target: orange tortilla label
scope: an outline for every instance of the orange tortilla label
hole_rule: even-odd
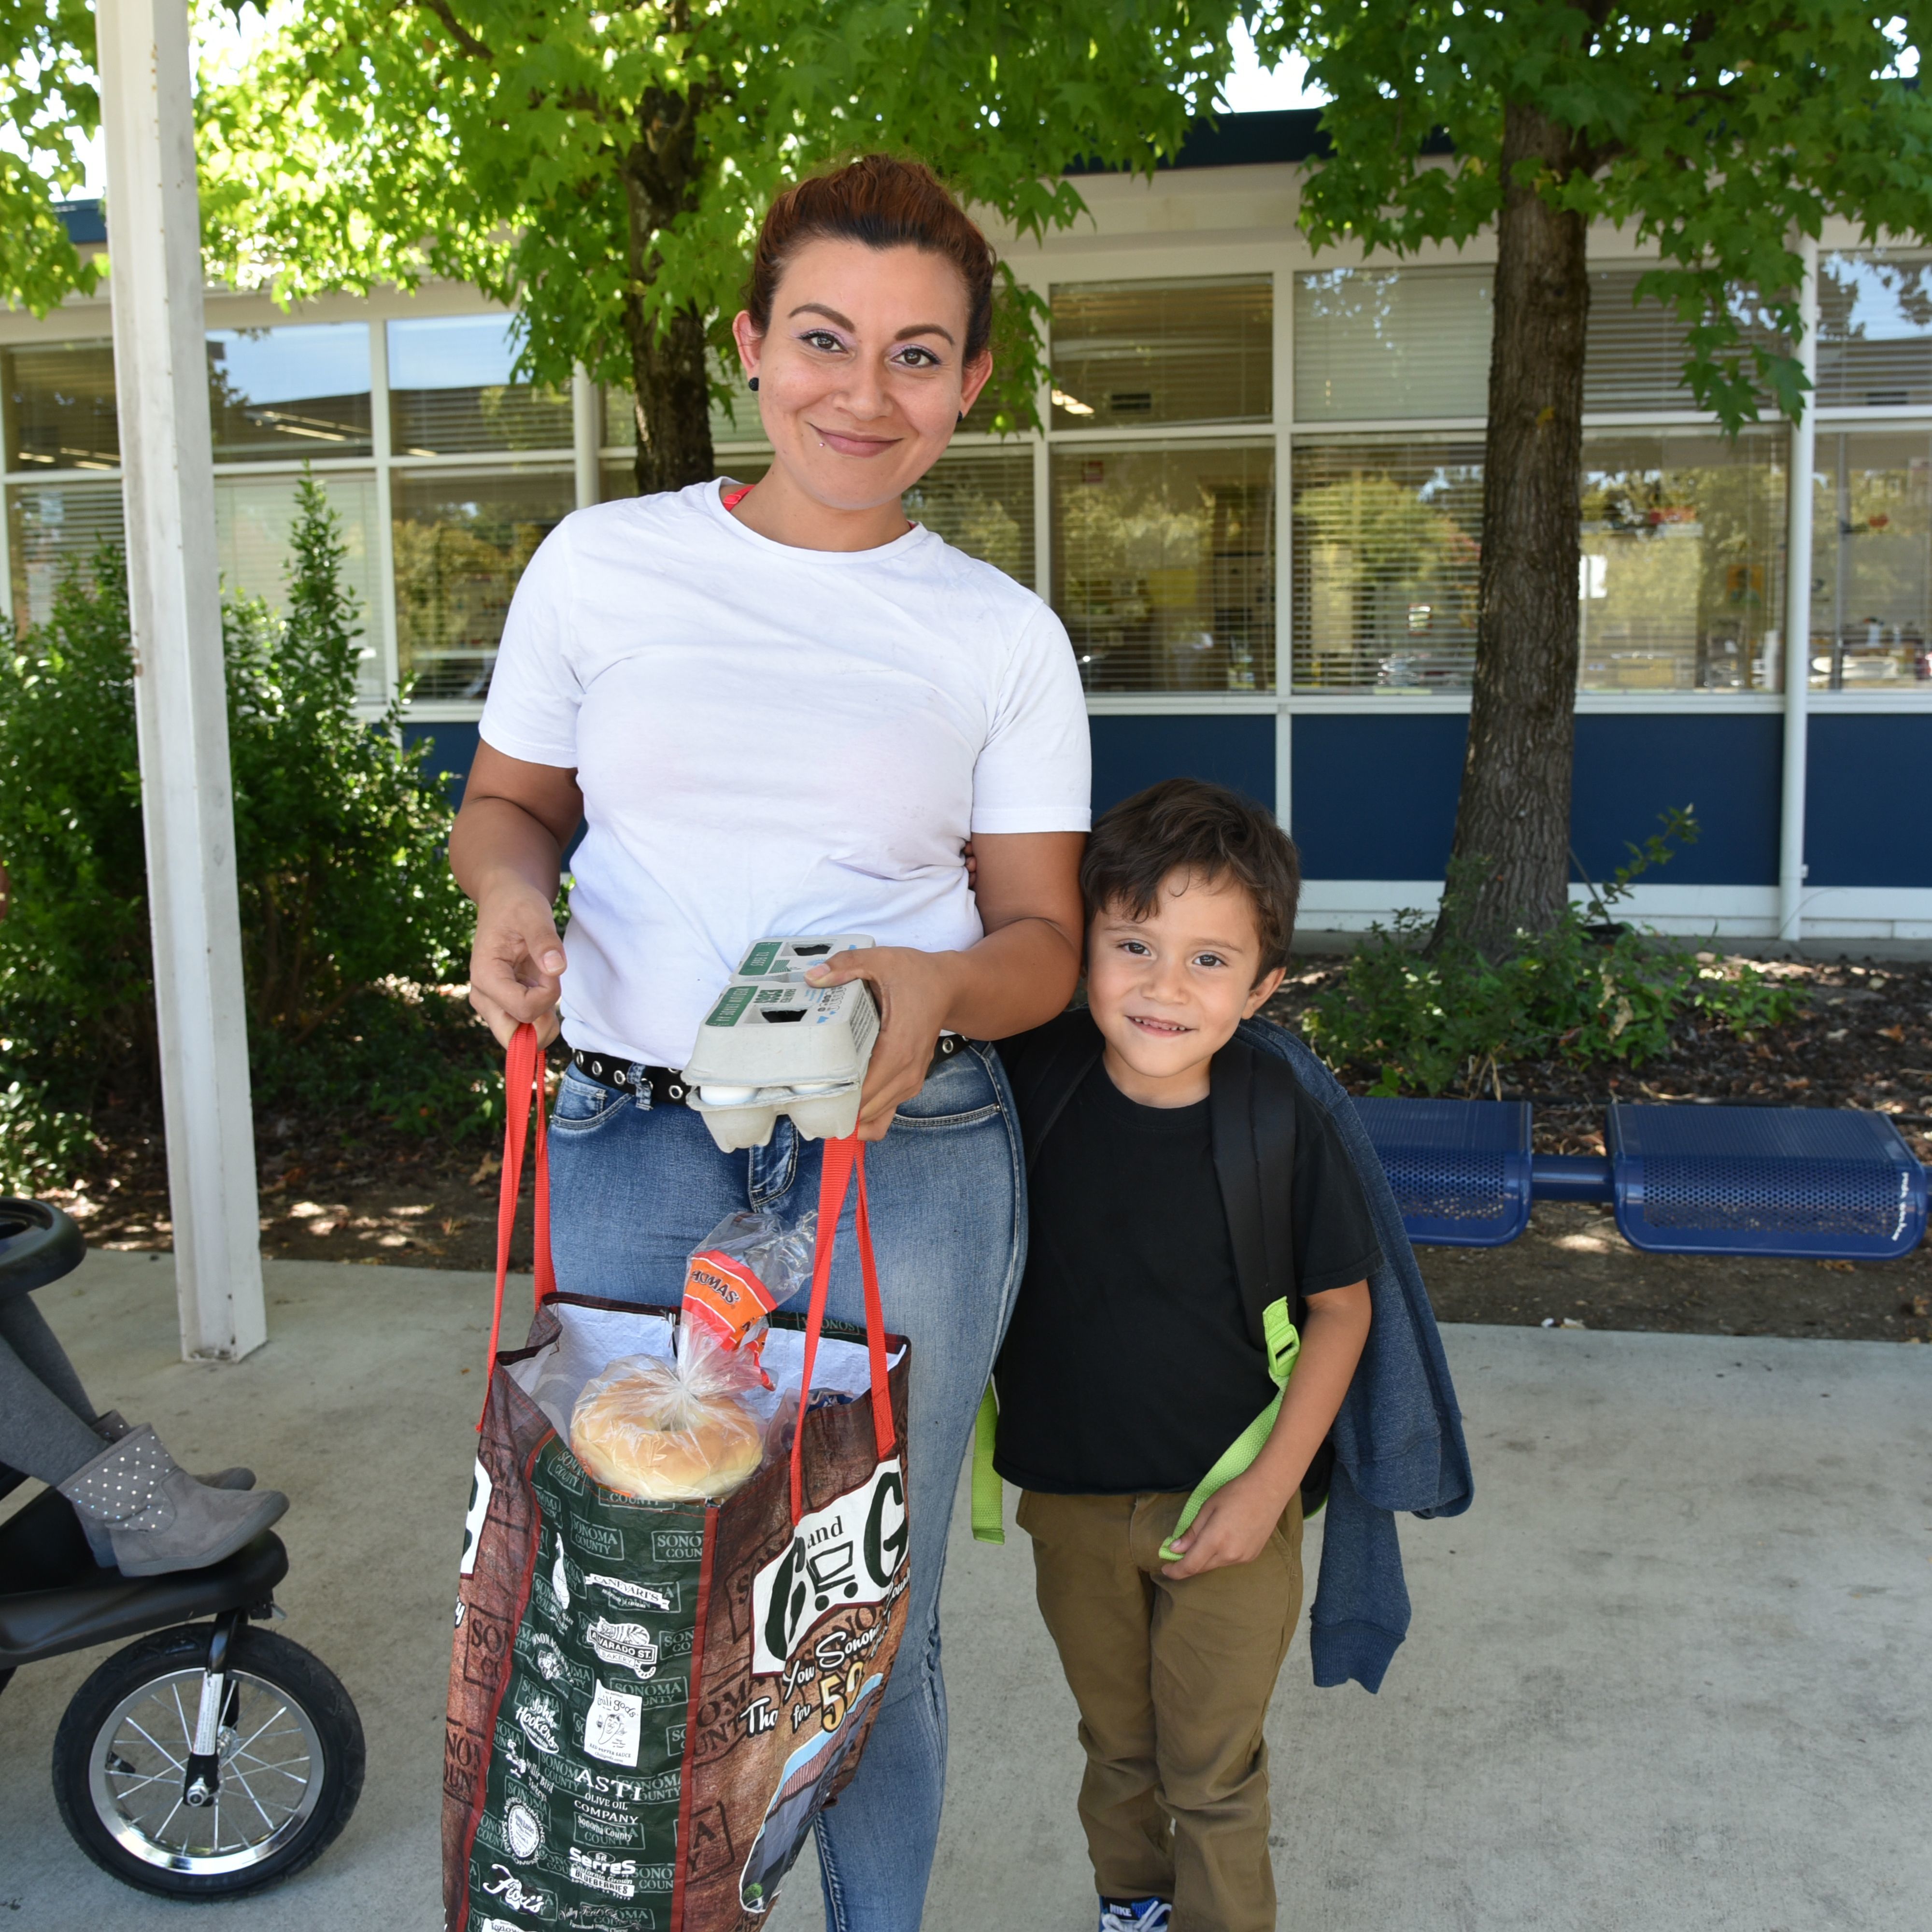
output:
[[[776,1305],[770,1292],[753,1270],[716,1250],[700,1251],[689,1259],[682,1298],[685,1311],[714,1330],[729,1347],[737,1347],[751,1328],[770,1315]]]

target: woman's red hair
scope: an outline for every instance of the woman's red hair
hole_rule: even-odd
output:
[[[849,238],[877,250],[907,245],[944,256],[958,269],[966,286],[968,316],[963,359],[969,362],[987,350],[991,334],[994,256],[984,236],[926,166],[883,154],[871,154],[828,173],[802,182],[777,197],[766,214],[754,253],[745,307],[760,334],[769,329],[776,290],[789,260],[802,243],[819,238]]]

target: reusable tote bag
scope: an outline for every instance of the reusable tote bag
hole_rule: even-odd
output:
[[[570,1454],[568,1421],[578,1390],[613,1359],[640,1352],[671,1355],[678,1311],[557,1293],[550,1268],[540,1054],[527,1026],[511,1045],[490,1376],[462,1554],[448,1705],[442,1841],[446,1932],[524,1932],[555,1927],[603,1932],[727,1932],[760,1924],[817,1816],[855,1772],[902,1639],[908,1570],[904,1442],[910,1368],[908,1343],[884,1332],[867,1210],[862,1147],[854,1140],[826,1142],[809,1315],[774,1317],[762,1359],[777,1388],[809,1390],[788,1456],[772,1450],[752,1480],[720,1504],[641,1502],[596,1484]],[[532,1091],[537,1101],[536,1316],[525,1348],[498,1353],[502,1294]],[[835,1228],[851,1184],[867,1318],[862,1336],[824,1320]]]

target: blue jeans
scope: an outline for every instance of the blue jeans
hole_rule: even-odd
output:
[[[890,1686],[853,1784],[816,1826],[827,1922],[835,1932],[917,1932],[936,1843],[944,1786],[946,1724],[937,1612],[952,1504],[978,1406],[1009,1319],[1024,1262],[1025,1221],[1020,1138],[1004,1072],[991,1049],[968,1045],[934,1072],[866,1157],[868,1198],[886,1327],[912,1342],[911,1412],[908,1454],[911,1571],[904,1636]],[[795,1216],[817,1206],[823,1143],[802,1140],[784,1118],[766,1147],[726,1155],[718,1150],[700,1117],[676,1105],[654,1108],[572,1072],[566,1073],[549,1136],[554,1267],[560,1291],[666,1305],[680,1300],[686,1256],[727,1214],[748,1208]],[[862,1324],[864,1313],[849,1196],[838,1232],[827,1310],[832,1319]],[[803,1310],[808,1290],[787,1305]]]

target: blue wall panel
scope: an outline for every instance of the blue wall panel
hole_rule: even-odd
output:
[[[428,768],[431,773],[446,772],[451,775],[446,788],[453,805],[460,806],[466,779],[479,742],[478,728],[474,722],[448,722],[404,725],[403,733],[404,741],[412,746],[428,740],[432,747]]]
[[[1648,873],[1646,883],[1666,886],[1775,884],[1778,878],[1782,722],[1774,713],[1586,714],[1576,718],[1572,842],[1590,878],[1600,884],[1629,858],[1628,848],[1660,830],[1660,816],[1672,807],[1690,807],[1700,828],[1696,843],[1678,847],[1667,864]]]
[[[1928,782],[1932,780],[1932,713],[1812,715],[1808,736],[1807,854],[1809,886],[1932,887],[1932,838],[1928,838],[1925,811]]]
[[[1114,714],[1089,717],[1093,758],[1093,802],[1096,814],[1160,779],[1183,776],[1213,781],[1243,793],[1272,810],[1275,808],[1275,719],[1273,714],[1162,716]]]
[[[1592,877],[1604,880],[1673,805],[1693,807],[1701,836],[1652,877],[1660,884],[1766,884],[1776,883],[1781,721],[1772,713],[1587,714],[1577,718],[1573,837]],[[1419,880],[1441,878],[1450,844],[1467,723],[1460,714],[1303,713],[1293,720],[1292,826],[1312,878]],[[1923,832],[1918,806],[1932,767],[1932,713],[1814,715],[1810,723],[1808,846],[1812,886],[1932,887],[1932,840]],[[1267,714],[1216,716],[1102,716],[1090,718],[1096,812],[1163,777],[1192,775],[1225,784],[1274,806],[1274,719]],[[473,722],[407,726],[407,740],[432,741],[431,769],[453,773],[449,794],[456,803],[478,740]]]
[[[1304,713],[1292,718],[1292,824],[1306,876],[1317,879],[1440,880],[1449,854],[1467,728],[1466,717],[1454,713]]]
[[[1592,714],[1577,718],[1572,839],[1591,877],[1601,882],[1627,858],[1627,842],[1639,843],[1659,829],[1659,815],[1672,806],[1694,806],[1701,836],[1652,877],[1657,884],[1766,884],[1776,880],[1780,721],[1771,715]],[[1303,713],[1292,722],[1292,826],[1310,878],[1426,880],[1442,878],[1450,846],[1468,726],[1461,714]]]

